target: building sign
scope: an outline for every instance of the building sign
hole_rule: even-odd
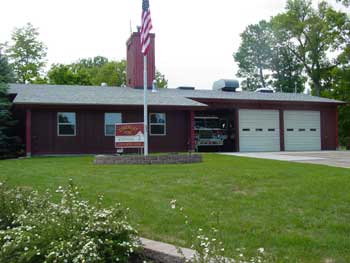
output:
[[[115,144],[115,148],[143,148],[144,146],[144,124],[142,123],[121,123],[116,125]]]

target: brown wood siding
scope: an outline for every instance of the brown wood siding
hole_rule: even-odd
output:
[[[280,132],[280,149],[281,151],[285,151],[285,140],[284,123],[284,111],[280,109],[279,112],[279,122],[280,128],[279,126]]]
[[[337,148],[337,123],[336,116],[337,108],[332,108],[334,109],[325,109],[321,111],[321,146],[322,150],[336,150]]]
[[[136,106],[106,106],[78,105],[74,106],[64,105],[59,106],[51,105],[16,105],[15,110],[15,115],[23,115],[25,108],[31,108],[32,112],[32,154],[70,154],[93,153],[115,153],[113,138],[104,136],[104,112],[122,112],[123,122],[143,122],[143,116],[142,107]],[[208,104],[207,110],[215,110],[262,109],[271,109],[283,111],[286,110],[312,110],[321,112],[321,132],[322,150],[335,150],[337,147],[337,132],[336,117],[337,105],[332,104],[310,103],[238,101],[212,100],[202,99],[201,102]],[[150,152],[170,152],[187,151],[189,148],[189,135],[190,123],[189,112],[196,109],[189,107],[184,109],[170,106],[165,107],[157,106],[151,106],[148,112],[163,112],[167,114],[167,136],[150,136]],[[61,137],[57,136],[57,111],[71,111],[77,113],[77,136],[73,137]],[[238,115],[236,111],[235,121],[238,126]],[[236,144],[237,150],[239,149],[239,139]],[[24,137],[24,131],[19,131],[20,134]],[[281,147],[283,150],[283,141],[281,138]],[[203,107],[197,110],[205,110]],[[239,127],[235,127],[237,131]]]
[[[239,114],[238,110],[235,110],[234,115],[234,123],[235,129],[234,127],[235,133],[235,151],[238,152],[240,151],[240,145],[239,128],[240,130],[239,123]]]
[[[336,150],[337,146],[337,119],[336,121],[337,104],[318,103],[314,103],[288,102],[273,102],[239,101],[229,101],[219,100],[201,99],[197,101],[208,104],[211,109],[217,109],[215,110],[225,109],[226,110],[231,108],[240,109],[257,109],[274,110],[278,110],[282,112],[286,110],[315,111],[320,111],[321,115],[321,150]],[[281,150],[283,150],[284,138],[284,132],[281,132]],[[283,128],[281,124],[281,129]]]
[[[105,111],[98,111],[70,110],[76,113],[76,136],[57,136],[57,112],[64,111],[71,111],[66,108],[63,110],[32,110],[32,153],[37,155],[44,154],[80,154],[115,153],[114,140],[114,136],[105,136],[104,131],[104,115]],[[187,151],[187,133],[188,129],[187,122],[188,120],[186,111],[161,111],[166,113],[167,127],[167,134],[164,136],[149,136],[150,152],[176,152]],[[143,115],[141,111],[106,111],[109,112],[121,112],[123,122],[142,122]]]

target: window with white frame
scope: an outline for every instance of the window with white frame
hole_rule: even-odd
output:
[[[122,114],[120,113],[105,113],[104,120],[105,118],[105,126],[104,124],[105,130],[105,136],[115,136],[115,124],[118,123],[122,123]]]
[[[166,114],[164,113],[150,113],[149,118],[149,125],[150,135],[166,135]]]
[[[58,136],[75,136],[76,134],[76,113],[74,112],[58,112],[57,115],[57,132]]]

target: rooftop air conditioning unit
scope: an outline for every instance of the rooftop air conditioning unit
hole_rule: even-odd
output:
[[[179,86],[181,87],[177,87],[177,89],[182,90],[195,90],[195,87],[187,86]]]
[[[266,93],[275,93],[275,90],[273,88],[269,87],[262,87],[264,88],[259,88],[255,90],[255,92]]]
[[[225,91],[234,92],[239,88],[239,84],[238,80],[228,79],[221,79],[214,82],[213,85],[212,89],[215,90],[220,90]]]

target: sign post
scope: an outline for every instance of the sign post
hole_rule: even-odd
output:
[[[116,124],[115,143],[115,148],[119,149],[132,148],[144,148],[144,143],[145,139],[144,132],[144,123],[119,123],[121,124]]]

